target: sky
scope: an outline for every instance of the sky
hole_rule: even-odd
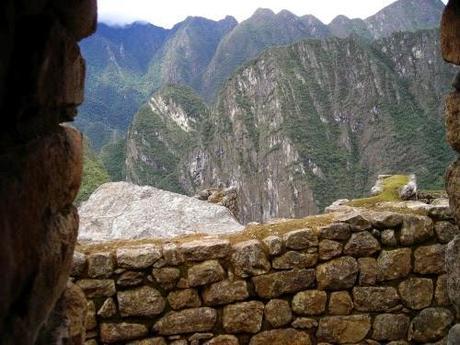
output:
[[[123,25],[138,21],[145,21],[166,28],[170,28],[175,24],[183,20],[188,16],[199,16],[216,20],[222,19],[227,15],[233,16],[240,22],[250,17],[257,8],[269,8],[276,12],[286,9],[299,16],[308,14],[312,14],[327,24],[335,17],[340,14],[353,18],[365,18],[377,12],[384,7],[390,4],[395,0],[222,0],[98,0],[99,21],[109,24]]]

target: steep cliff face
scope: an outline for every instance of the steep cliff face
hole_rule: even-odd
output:
[[[126,163],[126,172],[127,180],[139,185],[152,185],[162,189],[178,192],[184,192],[179,182],[178,168],[181,158],[197,143],[202,119],[208,116],[208,110],[200,98],[194,94],[192,90],[186,87],[168,86],[155,93],[147,103],[136,114],[128,131]]]
[[[274,217],[298,217],[315,213],[337,198],[361,195],[368,191],[378,173],[414,172],[424,188],[442,187],[444,168],[453,155],[445,143],[441,112],[442,96],[454,73],[453,69],[442,62],[438,54],[439,43],[437,30],[399,34],[369,44],[356,36],[345,39],[308,40],[286,47],[270,49],[238,71],[224,86],[217,103],[209,113],[189,89],[187,99],[194,99],[204,115],[196,116],[184,107],[176,106],[188,102],[176,100],[182,89],[174,88],[176,95],[161,107],[148,105],[137,115],[128,139],[128,176],[133,182],[192,193],[207,187],[220,186],[238,187],[241,221],[263,220]],[[153,117],[174,125],[174,132],[153,124]],[[157,171],[175,181],[176,189],[156,178]],[[191,126],[187,124],[190,119],[196,119]]]
[[[443,88],[435,85],[447,85],[454,72],[435,55],[439,42],[431,39],[437,32],[422,32],[414,34],[395,35],[388,40],[371,45],[354,38],[304,41],[289,47],[269,50],[252,63],[240,70],[225,86],[217,106],[209,120],[212,131],[206,139],[206,145],[189,153],[182,183],[187,190],[220,184],[238,186],[242,221],[260,220],[275,217],[297,217],[313,213],[339,197],[360,195],[369,188],[378,173],[401,171],[416,172],[422,185],[428,187],[442,186],[443,171],[452,154],[444,143],[442,121],[439,111]],[[396,50],[404,56],[392,56],[391,49],[382,47],[401,45]]]
[[[344,38],[354,34],[369,40],[388,36],[395,32],[433,28],[438,26],[444,4],[439,0],[399,0],[367,19],[350,19],[340,15],[327,26],[312,15],[299,17],[285,10],[276,14],[266,9],[259,9],[248,19],[238,24],[232,16],[218,22],[198,17],[189,17],[169,30],[138,22],[125,27],[110,27],[102,24],[95,35],[81,43],[83,54],[88,62],[88,73],[85,104],[81,108],[81,114],[76,123],[90,140],[93,147],[99,150],[105,143],[117,141],[126,131],[134,115],[153,92],[168,84],[181,84],[191,87],[210,104],[214,104],[219,90],[236,69],[256,57],[266,48],[293,43],[303,39],[335,36]]]
[[[203,96],[210,100],[214,99],[218,89],[225,81],[239,66],[260,54],[265,49],[277,45],[292,43],[301,39],[308,38],[323,38],[330,35],[327,26],[313,16],[298,17],[288,11],[282,11],[277,14],[268,9],[258,9],[250,18],[242,22],[224,37],[220,43],[203,77],[203,84],[200,91]]]

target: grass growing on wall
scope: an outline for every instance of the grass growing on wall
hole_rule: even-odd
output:
[[[369,207],[374,205],[380,202],[395,201],[400,200],[399,193],[400,188],[407,184],[410,180],[409,175],[395,175],[384,179],[383,184],[383,192],[375,196],[353,200],[349,204],[349,206],[360,207]]]

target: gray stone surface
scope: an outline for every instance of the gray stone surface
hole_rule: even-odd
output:
[[[115,182],[102,185],[79,208],[80,222],[79,241],[98,241],[116,239],[134,239],[154,237],[169,238],[179,235],[199,233],[207,233],[218,234],[235,232],[243,229],[228,209],[222,206],[201,201],[197,199],[147,186],[139,186],[125,182]]]

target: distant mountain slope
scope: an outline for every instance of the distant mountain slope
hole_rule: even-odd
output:
[[[214,104],[219,90],[234,71],[269,48],[289,44],[308,38],[323,38],[334,36],[345,38],[352,34],[371,40],[402,31],[414,31],[438,26],[443,6],[441,0],[399,0],[364,20],[338,16],[327,26],[313,16],[298,17],[288,11],[282,11],[276,14],[266,9],[258,9],[252,17],[238,24],[234,18],[228,17],[219,22],[197,17],[190,17],[169,30],[138,22],[125,27],[110,27],[100,23],[97,33],[81,43],[83,54],[86,58],[88,67],[86,93],[86,101],[82,106],[76,124],[88,136],[93,147],[98,150],[105,144],[117,140],[124,135],[134,115],[153,92],[168,84],[179,84],[191,87],[210,104]]]
[[[245,222],[276,217],[298,217],[314,213],[339,197],[360,195],[369,189],[378,174],[388,172],[412,172],[417,174],[420,185],[426,188],[442,187],[443,170],[453,155],[445,143],[441,110],[441,98],[456,70],[443,62],[437,52],[439,48],[438,30],[399,33],[375,42],[367,42],[355,36],[345,39],[306,40],[289,46],[270,49],[237,71],[222,89],[218,101],[208,117],[201,117],[201,131],[195,133],[193,143],[174,157],[174,177],[182,190],[189,194],[206,187],[220,185],[238,187],[241,220]],[[145,161],[157,162],[159,155],[150,155],[145,148],[158,147],[157,137],[168,143],[172,134],[159,130],[153,135],[148,135],[147,125],[136,122],[136,139],[129,136],[128,147],[141,148],[144,155],[143,159],[128,152],[129,171],[144,165],[144,173],[155,175],[158,169],[146,167]],[[179,113],[174,105],[161,111],[171,119]],[[177,132],[184,136],[187,131],[176,126]],[[161,149],[162,154],[171,150]]]
[[[208,67],[203,79],[203,86],[200,92],[206,99],[212,100],[220,86],[231,74],[235,69],[259,54],[265,49],[272,46],[292,43],[301,39],[310,38],[323,38],[329,36],[329,31],[326,25],[313,16],[298,17],[288,11],[282,11],[277,14],[268,9],[258,9],[250,18],[242,22],[224,37]]]
[[[383,9],[374,15],[365,20],[369,30],[372,34],[374,38],[378,38],[385,37],[395,32],[410,31],[416,31],[422,29],[438,28],[444,7],[444,5],[441,0],[398,0]]]
[[[126,166],[126,172],[127,180],[139,185],[149,185],[175,192],[185,192],[179,181],[179,165],[182,158],[190,149],[198,145],[201,127],[203,119],[208,117],[208,110],[201,99],[195,95],[191,88],[169,85],[156,92],[151,98],[148,103],[141,107],[134,117],[133,121],[128,131]]]

